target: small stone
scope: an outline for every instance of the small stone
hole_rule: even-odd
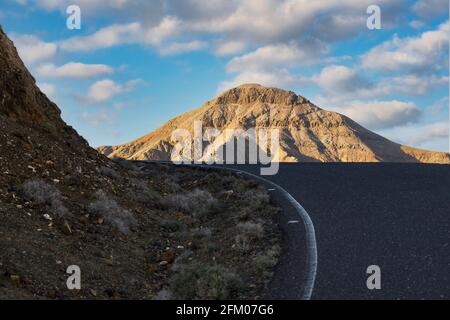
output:
[[[43,217],[47,220],[52,221],[53,220],[49,214],[44,214]]]
[[[162,261],[158,264],[161,266],[165,266],[168,265],[168,261]]]
[[[20,276],[16,275],[10,275],[10,278],[14,286],[18,287],[20,284]]]
[[[62,232],[67,235],[73,234],[72,233],[72,231],[70,225],[66,222],[68,221],[65,221],[62,227]]]
[[[167,250],[162,254],[161,259],[162,261],[166,261],[168,263],[172,263],[175,259],[175,255],[172,250]]]

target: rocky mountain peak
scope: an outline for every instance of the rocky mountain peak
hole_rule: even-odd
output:
[[[40,90],[36,85],[35,79],[28,71],[19,56],[13,42],[9,39],[0,26],[0,69],[2,72],[0,74],[0,115],[6,117],[19,123],[55,133],[65,130],[65,125],[60,118],[60,111],[57,106],[48,99]]]
[[[220,104],[250,104],[258,102],[261,103],[274,104],[291,105],[307,101],[302,97],[297,95],[293,92],[275,88],[265,87],[258,84],[243,84],[243,85],[233,88],[224,92],[217,97],[214,102]]]

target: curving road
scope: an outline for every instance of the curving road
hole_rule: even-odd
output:
[[[311,299],[450,299],[450,165],[400,164],[336,164],[308,163],[304,164],[282,164],[277,175],[263,177],[278,184],[291,194],[309,213],[315,227],[318,253],[318,267]],[[277,293],[270,298],[296,298],[301,290],[295,278],[305,273],[305,263],[298,263],[306,258],[305,239],[300,235],[296,236],[289,232],[286,237],[289,248],[290,256],[282,258],[272,286]],[[381,269],[381,290],[369,290],[366,285],[367,276],[366,270],[369,265],[378,265]],[[250,165],[233,165],[229,167],[259,175],[259,167]],[[293,230],[286,222],[295,216],[290,213],[281,222],[283,229]]]

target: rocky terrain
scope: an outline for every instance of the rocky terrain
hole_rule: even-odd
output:
[[[227,129],[247,129],[251,128],[280,129],[280,147],[275,158],[281,162],[412,162],[435,163],[450,163],[450,155],[446,153],[421,150],[395,143],[377,134],[366,129],[346,116],[319,108],[306,99],[292,92],[274,88],[268,88],[255,84],[247,84],[227,91],[197,109],[178,116],[148,135],[126,144],[117,146],[104,146],[97,149],[108,157],[141,160],[170,160],[174,143],[171,139],[172,132],[177,129],[187,129],[193,137],[194,121],[201,121],[204,128],[215,128],[223,132]],[[222,148],[224,144],[215,144],[214,149]],[[230,141],[224,138],[225,143]],[[209,146],[207,141],[204,147]]]
[[[113,161],[100,154],[61,119],[59,109],[36,87],[34,79],[21,61],[13,44],[0,27],[0,299],[160,299],[183,298],[191,299],[258,298],[264,294],[279,253],[279,234],[274,218],[278,210],[271,205],[267,191],[255,183],[230,174],[166,165],[137,164],[127,161]],[[75,264],[81,268],[81,290],[69,290],[66,285],[67,267]]]

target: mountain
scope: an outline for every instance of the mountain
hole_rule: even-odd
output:
[[[246,84],[227,91],[195,110],[183,114],[171,120],[161,127],[145,136],[129,143],[116,146],[102,146],[97,149],[108,157],[141,160],[170,160],[172,150],[174,145],[171,141],[172,132],[177,129],[186,129],[193,135],[194,121],[201,121],[204,128],[215,128],[221,131],[238,128],[245,129],[253,128],[280,129],[280,147],[277,155],[280,162],[410,162],[437,163],[450,163],[449,153],[427,151],[397,144],[365,128],[349,118],[338,113],[324,110],[291,91],[265,87],[257,84]],[[223,145],[213,145],[217,149]]]

